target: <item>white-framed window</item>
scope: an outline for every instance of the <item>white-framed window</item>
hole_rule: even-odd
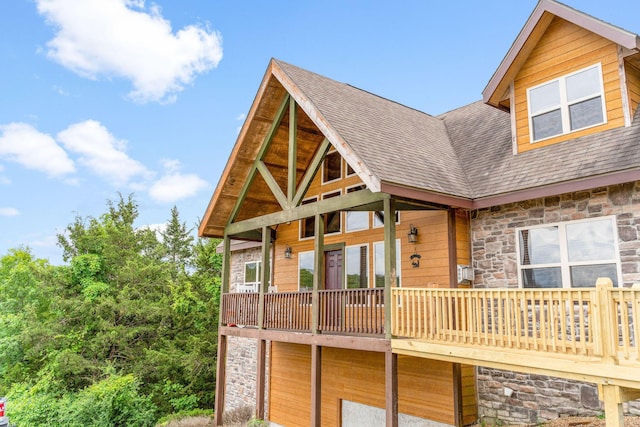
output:
[[[335,211],[324,214],[325,226],[325,234],[331,234],[340,233],[342,230],[341,211]],[[323,200],[341,196],[342,192],[341,190],[336,190],[322,195]]]
[[[300,240],[314,237],[315,233],[315,216],[304,218],[299,221],[300,226],[300,230],[299,237],[300,235]],[[301,203],[301,205],[305,205],[311,203],[317,202],[318,198],[314,196],[310,198],[304,199]]]
[[[315,260],[314,251],[308,251],[306,252],[300,252],[298,255],[298,287],[299,291],[313,291],[314,267]]]
[[[261,261],[251,261],[249,262],[245,262],[244,267],[244,277],[243,284],[238,291],[242,292],[258,292],[260,283],[260,269]]]
[[[606,111],[601,63],[594,65],[531,88],[527,90],[530,133],[531,141],[536,142],[559,135],[601,124],[606,123]]]
[[[384,242],[376,242],[373,244],[374,250],[374,286],[379,288],[384,287],[385,279],[385,251]],[[401,286],[401,243],[400,239],[396,239],[396,286]]]
[[[373,214],[373,228],[379,228],[384,226],[384,211],[374,211]],[[396,210],[395,214],[396,224],[399,224],[400,220],[400,212]]]
[[[322,173],[322,184],[324,184],[336,181],[342,178],[342,158],[340,154],[336,151],[331,151],[326,154],[323,162]]]
[[[345,161],[345,165],[346,171],[345,176],[348,177],[356,175],[356,173],[354,169]]]
[[[516,229],[519,283],[522,288],[551,288],[594,287],[598,277],[609,277],[615,286],[619,286],[621,275],[616,222],[615,215],[597,218],[556,223]]]
[[[346,288],[348,289],[369,288],[369,261],[368,244],[348,246],[345,249],[345,278]]]
[[[351,232],[356,231],[365,230],[369,228],[369,211],[346,211],[345,214],[345,223],[346,232]],[[366,189],[366,185],[362,184],[357,185],[346,188],[346,192],[349,193]]]

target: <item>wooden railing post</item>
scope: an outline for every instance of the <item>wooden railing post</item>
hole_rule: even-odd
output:
[[[615,308],[611,299],[608,290],[612,289],[613,284],[610,278],[598,278],[596,284],[596,297],[597,327],[595,328],[596,340],[598,346],[604,363],[616,364],[613,339],[618,337],[617,322],[613,323],[612,313]]]
[[[265,311],[264,302],[264,295],[268,290],[270,275],[270,263],[271,241],[271,228],[264,226],[262,229],[262,255],[260,283],[259,292],[258,315],[257,324],[259,330],[264,328]]]
[[[609,290],[613,288],[613,284],[610,278],[598,278],[596,283],[597,305],[597,314],[599,341],[601,346],[603,363],[617,364],[616,351],[618,336],[617,308]],[[621,394],[621,388],[616,385],[603,384],[599,386],[599,397],[604,403],[606,427],[624,427],[624,422]]]
[[[320,327],[320,308],[319,289],[324,288],[324,216],[317,214],[315,217],[315,225],[314,229],[315,233],[314,246],[314,269],[312,301],[312,334],[317,334]]]

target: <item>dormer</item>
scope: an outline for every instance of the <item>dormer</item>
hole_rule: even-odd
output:
[[[484,103],[510,112],[514,154],[574,139],[585,135],[630,125],[640,100],[640,38],[635,34],[611,25],[553,0],[541,0],[536,7],[483,92]]]

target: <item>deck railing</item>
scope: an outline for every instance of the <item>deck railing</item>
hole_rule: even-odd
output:
[[[629,360],[638,361],[638,352],[640,312],[640,291],[635,289],[609,288],[600,288],[532,290],[462,289],[423,289],[393,288],[392,293],[394,303],[392,307],[392,335],[400,337],[415,338],[437,343],[482,346],[497,348],[537,351],[580,356],[612,357],[620,361]]]
[[[298,331],[310,331],[312,326],[312,292],[284,292],[282,293],[273,293],[265,295],[265,312],[264,329],[276,329]]]
[[[383,298],[384,288],[371,289],[323,290],[319,292],[319,319],[318,329],[325,332],[340,333],[371,334],[384,334],[384,311]]]
[[[259,293],[241,292],[243,293],[237,293],[223,294],[221,307],[222,319],[223,324],[230,326],[258,326],[258,315]]]
[[[383,288],[369,289],[323,290],[318,292],[318,331],[326,333],[370,335],[380,335],[384,333],[384,313]],[[264,320],[262,328],[267,329],[311,332],[313,325],[312,292],[281,292],[264,294]],[[258,327],[259,293],[231,293],[222,295],[222,304],[221,321],[223,325]]]

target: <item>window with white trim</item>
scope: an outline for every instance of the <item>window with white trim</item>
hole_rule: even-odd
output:
[[[368,244],[348,246],[345,249],[345,271],[346,277],[345,281],[347,289],[368,288],[369,286],[369,276],[368,272],[369,267],[368,256]]]
[[[341,224],[341,212],[339,211],[327,212],[329,213],[324,214],[325,226],[325,234],[329,234],[340,233],[342,229]],[[341,196],[342,193],[340,189],[332,192],[323,194],[322,197],[323,200]]]
[[[384,242],[374,242],[374,263],[375,287],[384,287],[385,279],[385,249]],[[400,239],[396,239],[396,286],[401,286],[401,246]]]
[[[384,217],[384,211],[374,211],[373,214],[373,228],[377,228],[385,226],[384,225],[385,218]],[[396,224],[399,224],[400,220],[399,210],[398,212],[396,209],[395,214],[395,219]]]
[[[345,211],[346,223],[346,231],[349,232],[369,229],[369,211]],[[357,191],[364,190],[367,186],[363,184],[358,184],[360,185],[353,186],[346,189],[348,194]]]
[[[530,133],[532,143],[559,135],[601,124],[606,123],[606,113],[601,64],[597,64],[531,88],[527,90]]]
[[[243,286],[238,290],[241,292],[258,292],[260,283],[260,261],[253,261],[244,263],[244,277]]]
[[[607,216],[598,218],[557,223],[517,229],[518,272],[520,285],[524,288],[551,288],[594,287],[598,277],[609,277],[616,287],[620,282],[620,264],[617,240],[616,216]]]
[[[323,163],[322,184],[324,184],[338,180],[342,178],[342,158],[340,154],[336,151],[331,151],[325,155]]]
[[[315,234],[315,216],[304,218],[300,221],[300,239],[312,238]],[[301,202],[301,205],[305,205],[311,203],[317,202],[318,198],[316,196],[306,199]]]
[[[298,279],[299,291],[313,291],[314,266],[315,258],[313,251],[306,252],[300,252],[298,255]]]

